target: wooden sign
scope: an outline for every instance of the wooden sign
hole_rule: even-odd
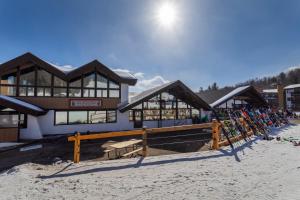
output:
[[[70,99],[70,108],[99,108],[101,105],[101,100],[89,99]]]

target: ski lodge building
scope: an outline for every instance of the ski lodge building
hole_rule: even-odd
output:
[[[38,139],[48,135],[71,134],[77,131],[82,133],[127,130],[144,127],[158,127],[197,123],[203,110],[211,110],[210,106],[180,81],[171,82],[143,92],[129,100],[129,87],[136,85],[137,79],[129,73],[112,70],[96,60],[77,68],[64,68],[45,61],[29,53],[27,53],[0,65],[0,141],[16,141],[20,139]]]
[[[286,109],[287,109],[291,111],[300,112],[300,84],[295,84],[287,86],[284,88],[285,94]]]
[[[268,106],[268,104],[261,94],[252,86],[249,85],[236,88],[230,92],[210,104],[210,106],[216,110],[229,109],[238,109],[244,106],[249,104],[249,105],[257,107]]]
[[[263,90],[262,91],[262,95],[271,107],[276,108],[280,107],[279,106],[278,90],[279,89],[265,89]]]

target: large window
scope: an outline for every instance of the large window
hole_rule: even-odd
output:
[[[69,124],[84,124],[88,122],[88,117],[87,113],[89,112],[85,111],[69,111]]]
[[[96,94],[97,97],[108,97],[108,79],[103,76],[99,74],[97,74]]]
[[[37,96],[41,97],[43,96],[48,97],[52,96],[57,97],[87,97],[120,98],[120,84],[111,80],[104,76],[96,72],[85,74],[72,80],[68,82],[54,75],[43,69],[38,66],[31,66],[31,67],[20,69],[20,71],[16,70],[7,74],[2,74],[0,84],[0,93],[4,95],[11,96]],[[17,89],[17,79],[19,84]],[[19,78],[17,77],[19,73]]]
[[[116,110],[103,110],[99,111],[56,111],[55,114],[55,125],[63,125],[82,124],[86,124],[107,123],[113,123],[117,121],[117,114]]]
[[[71,81],[69,84],[69,97],[81,97],[81,78],[72,80]]]
[[[12,96],[16,96],[16,80],[17,72],[12,72],[14,73],[5,74],[7,75],[2,75],[1,78],[0,93],[3,95]]]
[[[96,82],[95,81],[96,75],[97,74],[93,73],[89,75],[86,75],[83,79],[83,96],[86,97],[95,97],[95,87]]]
[[[0,127],[3,128],[13,128],[18,127],[19,124],[20,126],[20,128],[26,128],[27,126],[27,115],[23,114],[19,114],[13,110],[12,112],[0,112]]]
[[[91,124],[98,123],[105,123],[107,122],[106,111],[89,111],[89,123],[93,123]]]
[[[67,82],[55,76],[54,75],[53,88],[53,96],[56,97],[66,97],[67,95]]]
[[[37,96],[51,96],[51,83],[52,75],[46,71],[41,69],[38,69],[37,74]]]
[[[29,68],[26,69],[22,70],[21,69],[20,76],[20,83],[19,92],[19,96],[34,96],[35,94],[35,86],[34,88],[35,82],[35,68],[33,67]]]
[[[194,108],[183,101],[168,93],[164,92],[134,107],[129,113],[129,119],[132,120],[134,119],[134,110],[142,110],[143,112],[143,120],[165,120],[186,119],[190,119],[192,118],[200,115],[199,110],[195,109]]]
[[[120,85],[112,81],[109,81],[109,97],[115,98],[119,98],[120,96]]]

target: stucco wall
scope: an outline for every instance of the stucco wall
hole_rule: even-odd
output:
[[[88,131],[93,132],[113,131],[124,130],[132,130],[133,128],[133,123],[128,122],[128,112],[123,113],[117,112],[117,122],[115,123],[93,124],[89,124],[67,125],[54,125],[54,112],[55,111],[51,110],[46,115],[38,117],[38,119],[43,135],[65,134],[69,133],[73,133],[78,131],[83,133]]]
[[[40,124],[37,117],[31,116],[32,115],[27,115],[27,128],[21,129],[20,130],[20,139],[41,139],[43,136],[42,132],[40,128],[41,126],[45,125],[43,124],[42,123],[40,127]]]

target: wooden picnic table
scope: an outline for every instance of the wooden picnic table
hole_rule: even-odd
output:
[[[118,150],[125,148],[126,150],[126,154],[127,152],[127,147],[132,146],[133,146],[133,150],[134,150],[134,146],[137,144],[142,142],[144,140],[138,140],[134,139],[132,140],[126,141],[115,143],[108,146],[112,148],[113,148],[112,151],[114,148],[116,157],[120,158],[121,157],[120,152],[120,150],[118,153]]]
[[[110,145],[109,146],[116,149],[120,149],[128,147],[142,142],[142,140],[128,140],[130,141],[126,141],[120,142]]]

